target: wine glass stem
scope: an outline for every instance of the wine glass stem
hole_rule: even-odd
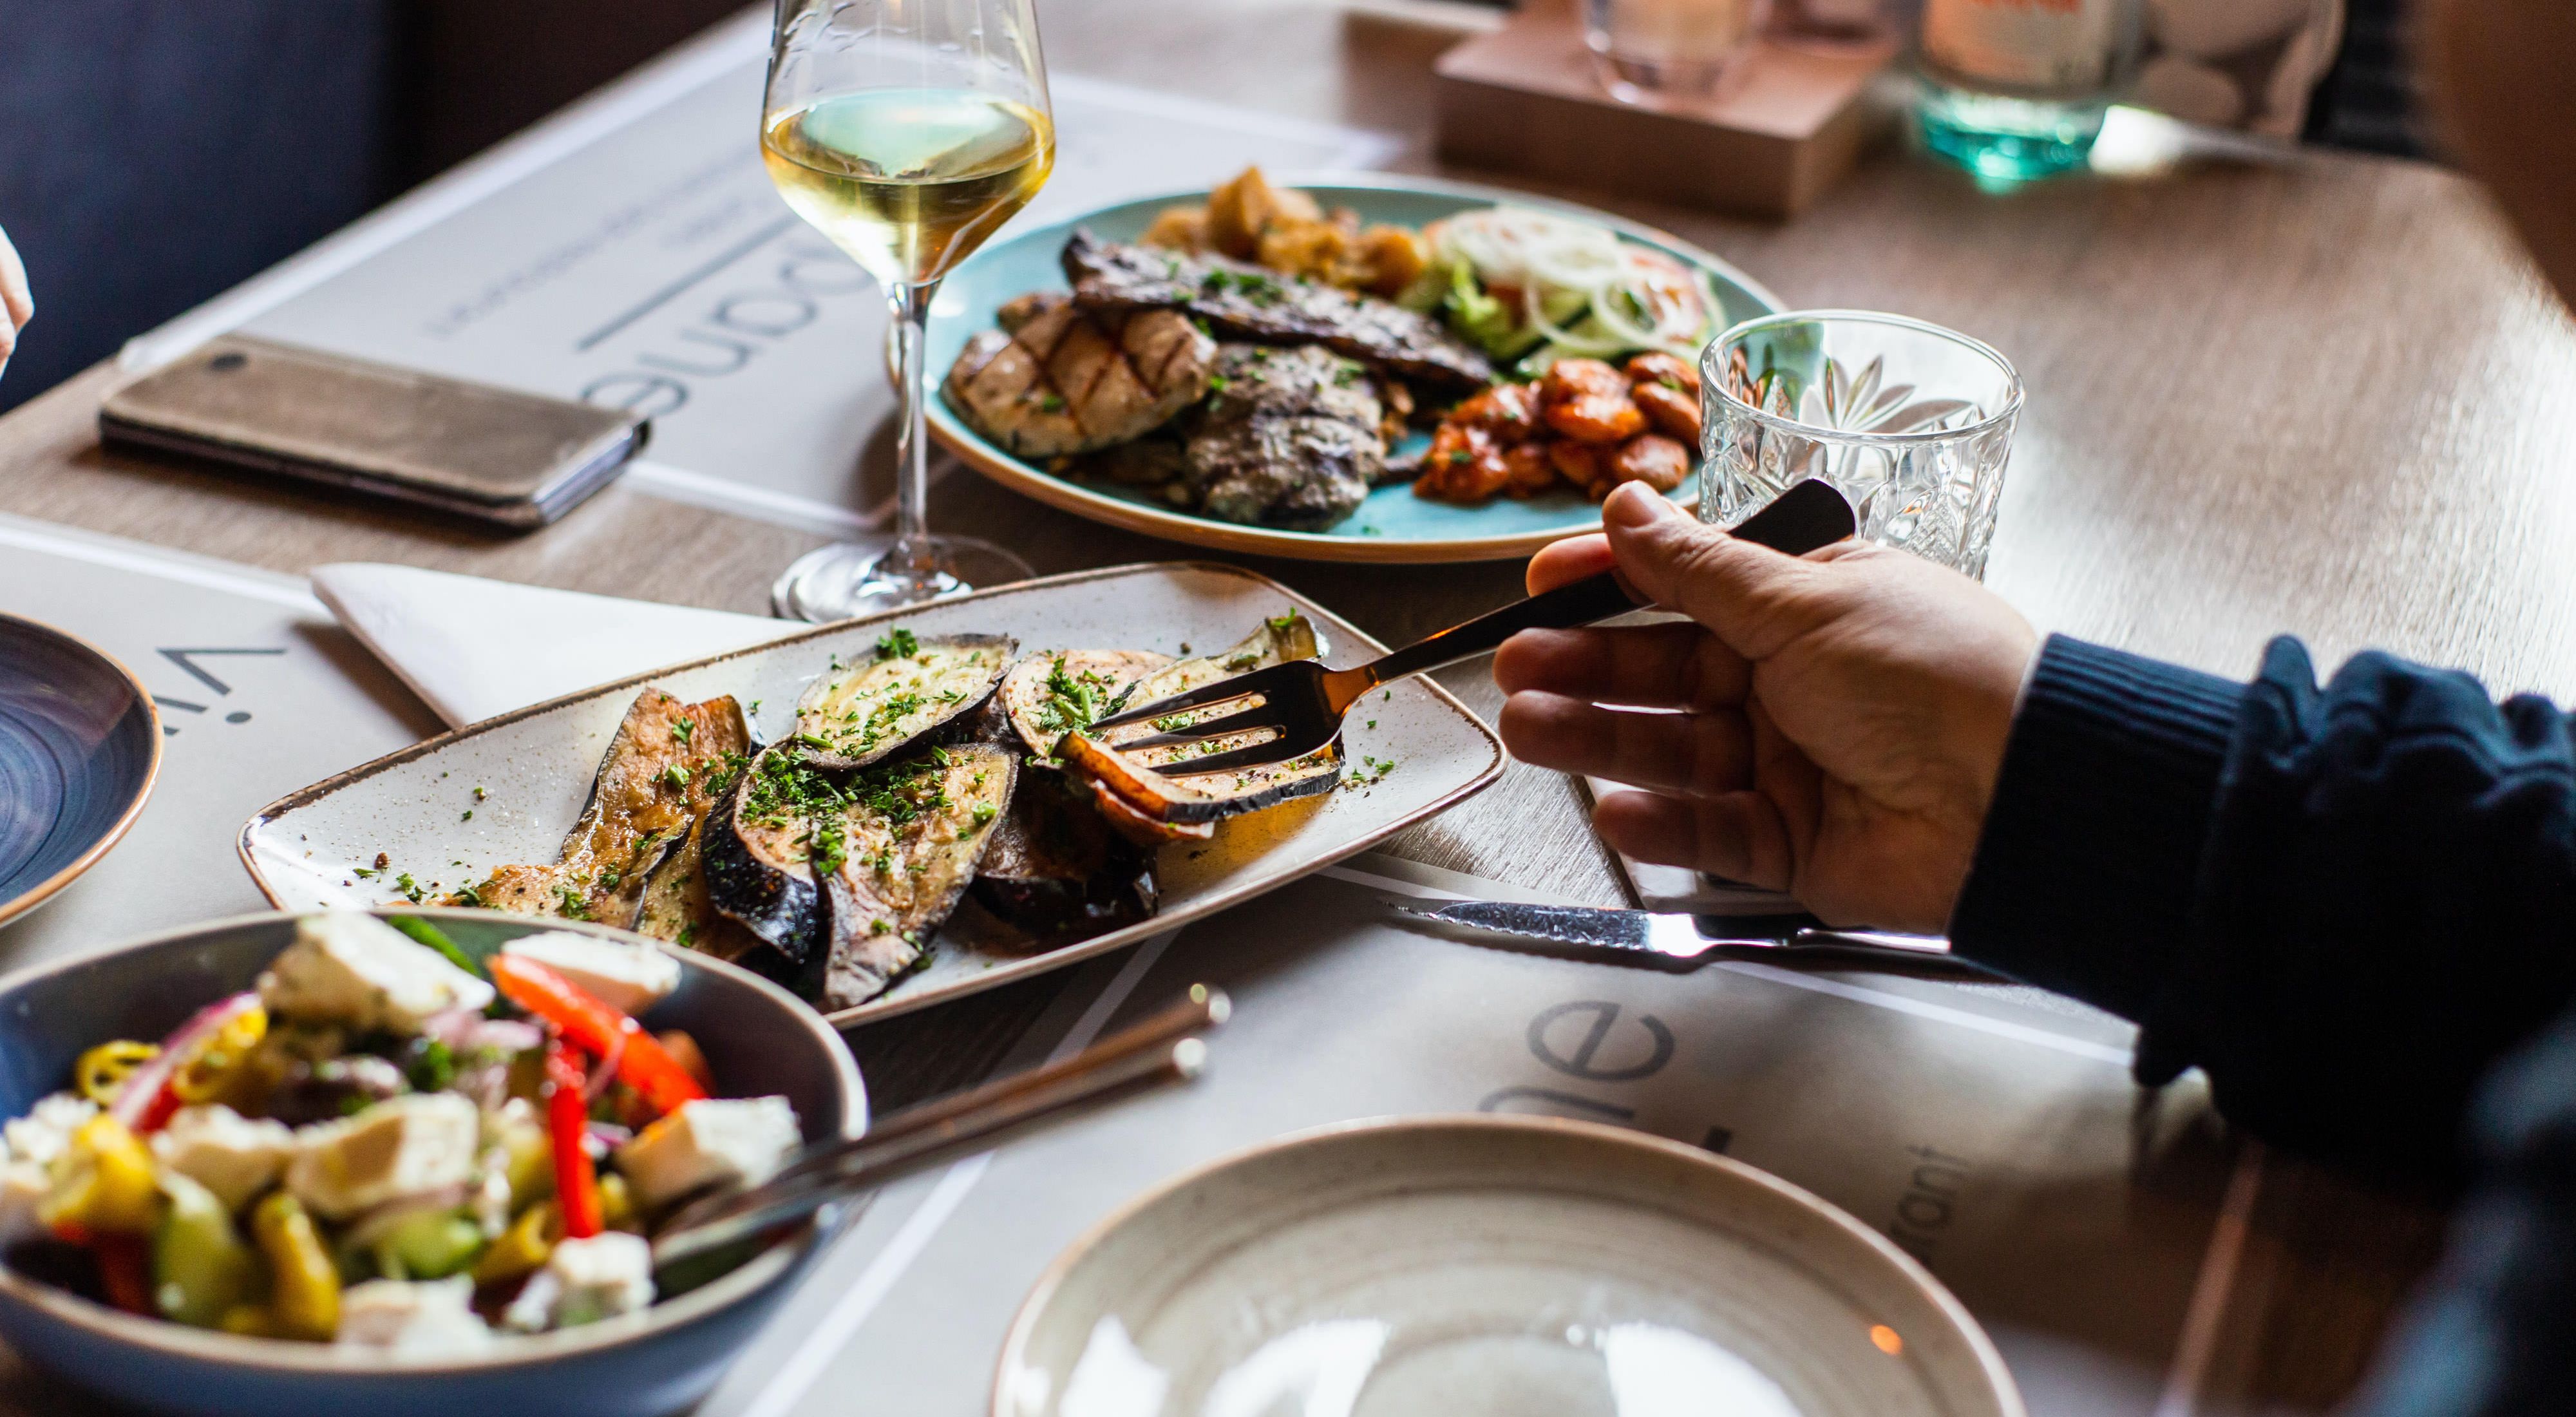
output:
[[[889,291],[896,353],[898,395],[900,402],[897,451],[898,478],[896,539],[886,556],[887,569],[927,575],[936,569],[936,556],[927,525],[927,461],[925,355],[927,314],[939,283],[936,277],[918,284],[892,286]]]

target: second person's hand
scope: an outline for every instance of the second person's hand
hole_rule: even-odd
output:
[[[2037,644],[2031,627],[2002,600],[1967,578],[1908,554],[1849,541],[1802,559],[1785,556],[1700,524],[1640,484],[1625,485],[1604,504],[1605,532],[1548,546],[1528,568],[1532,594],[1615,565],[1632,588],[1693,623],[1520,633],[1498,651],[1493,674],[1508,696],[1500,726],[1512,753],[1531,764],[1608,778],[1644,789],[1604,797],[1595,824],[1610,845],[1639,860],[1685,866],[1792,894],[1833,923],[1941,931],[1964,879],[1992,793],[2020,686]]]
[[[4,231],[0,229],[0,371],[4,371],[15,346],[17,334],[32,317],[34,307],[23,265]]]

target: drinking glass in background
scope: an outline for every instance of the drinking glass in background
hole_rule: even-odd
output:
[[[1843,50],[1877,45],[1894,39],[1895,25],[1888,13],[1888,0],[1775,0],[1767,35],[1781,42],[1828,50]]]
[[[927,456],[924,351],[927,311],[941,279],[1032,198],[1050,174],[1056,148],[1038,32],[1030,0],[779,0],[761,124],[761,149],[770,176],[790,207],[876,278],[889,298],[894,322],[888,350],[899,394],[897,521],[893,546],[880,553],[844,542],[798,559],[772,588],[777,612],[808,620],[838,619],[1030,575],[1025,562],[987,541],[929,533],[926,523]],[[878,351],[853,351],[864,370]]]
[[[2042,178],[2087,164],[2111,100],[2128,83],[2139,52],[2143,0],[2053,0],[2039,5],[2011,0],[1923,0],[1919,48],[1921,90],[1915,117],[1927,150],[1989,181],[2008,184]]]
[[[1772,0],[1585,0],[1585,37],[1604,87],[1622,102],[1643,102],[1659,96],[1690,98],[1713,96],[1721,90],[1767,19]]]
[[[1926,557],[1982,579],[2022,396],[2020,379],[2004,356],[1977,340],[1922,321],[1873,312],[1825,310],[1749,319],[1724,333],[1702,354],[1703,448],[1701,520],[1733,527],[1798,481],[1821,477],[1853,503],[1860,537]]]

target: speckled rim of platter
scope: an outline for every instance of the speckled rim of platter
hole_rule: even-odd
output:
[[[920,1009],[1098,957],[1220,912],[1354,855],[1482,791],[1501,776],[1506,752],[1494,731],[1456,696],[1426,675],[1415,682],[1482,739],[1490,755],[1482,767],[1453,789],[1331,844],[1293,871],[1215,890],[1202,899],[1103,934],[1046,949],[971,976],[907,992],[900,989],[848,1009],[820,1012],[827,1022],[842,1028]],[[634,690],[658,678],[809,643],[817,639],[918,614],[926,607],[911,606],[814,627],[783,638],[640,673],[466,725],[326,778],[266,805],[246,821],[236,837],[237,855],[261,894],[277,909],[291,909],[260,868],[253,838],[263,825],[396,767],[445,750],[455,744],[575,703]],[[1239,578],[1329,621],[1332,633],[1347,636],[1352,648],[1377,656],[1387,648],[1310,598],[1259,572],[1220,562],[1168,561],[1132,563],[991,587],[927,603],[945,608],[998,596],[1028,593],[1145,574],[1185,571]]]
[[[1592,1121],[1535,1114],[1379,1115],[1303,1129],[1221,1155],[1150,1187],[1096,1220],[1050,1261],[1028,1292],[1011,1323],[995,1365],[991,1417],[1028,1417],[1011,1385],[1026,1365],[1029,1349],[1072,1276],[1114,1239],[1159,1209],[1230,1174],[1257,1169],[1317,1148],[1390,1150],[1507,1133],[1591,1148],[1628,1164],[1675,1165],[1724,1177],[1724,1184],[1800,1215],[1850,1254],[1864,1256],[1893,1290],[1922,1305],[1960,1346],[1969,1373],[1955,1373],[1991,1402],[1991,1417],[2027,1417],[2027,1409],[2009,1366],[1981,1324],[1952,1292],[1917,1259],[1847,1211],[1790,1181],[1728,1156],[1654,1134]],[[1591,1172],[1570,1168],[1549,1184],[1556,1190],[1582,1191]],[[1612,1184],[1598,1180],[1591,1191],[1607,1196]]]
[[[149,800],[164,762],[164,734],[157,705],[147,687],[123,662],[86,639],[25,616],[0,611],[0,618],[82,651],[111,669],[131,692],[148,720],[149,759],[133,796],[115,821],[73,860],[29,890],[0,903],[0,925],[4,925],[42,905],[104,858],[127,835]]]
[[[1552,541],[1598,528],[1597,516],[1539,531],[1475,538],[1371,538],[1285,530],[1218,521],[1118,498],[1049,474],[1002,452],[961,424],[936,391],[944,370],[934,370],[926,418],[933,437],[971,467],[1007,487],[1059,509],[1128,530],[1204,547],[1297,559],[1389,564],[1423,564],[1507,559],[1528,556]],[[1503,188],[1431,177],[1373,172],[1323,172],[1274,175],[1278,187],[1372,189],[1524,206],[1582,217],[1627,237],[1666,249],[1723,276],[1776,314],[1790,309],[1773,292],[1726,260],[1659,229],[1576,203]],[[1110,202],[1064,218],[1040,230],[1070,226],[1100,212],[1150,203],[1180,203],[1205,199],[1209,189],[1189,188]],[[1720,313],[1722,329],[1736,323]]]

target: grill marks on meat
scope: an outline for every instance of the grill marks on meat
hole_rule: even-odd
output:
[[[1057,295],[1051,299],[1014,301],[1003,330],[981,331],[970,339],[945,381],[947,400],[980,432],[1016,457],[1045,458],[1095,450],[1131,441],[1153,430],[1206,394],[1216,344],[1176,310],[1085,310]]]
[[[1062,260],[1077,306],[1090,310],[1185,310],[1229,337],[1278,344],[1320,343],[1342,354],[1375,362],[1402,376],[1462,392],[1480,388],[1494,380],[1494,370],[1482,354],[1449,333],[1436,319],[1390,303],[1272,272],[1263,268],[1213,255],[1191,255],[1099,241],[1079,228],[1067,242]]]
[[[1238,522],[1317,530],[1340,521],[1358,507],[1385,464],[1386,447],[1379,430],[1384,410],[1362,367],[1315,344],[1291,348],[1231,344],[1220,347],[1216,371],[1222,383],[1184,445],[1184,482],[1205,515]]]

